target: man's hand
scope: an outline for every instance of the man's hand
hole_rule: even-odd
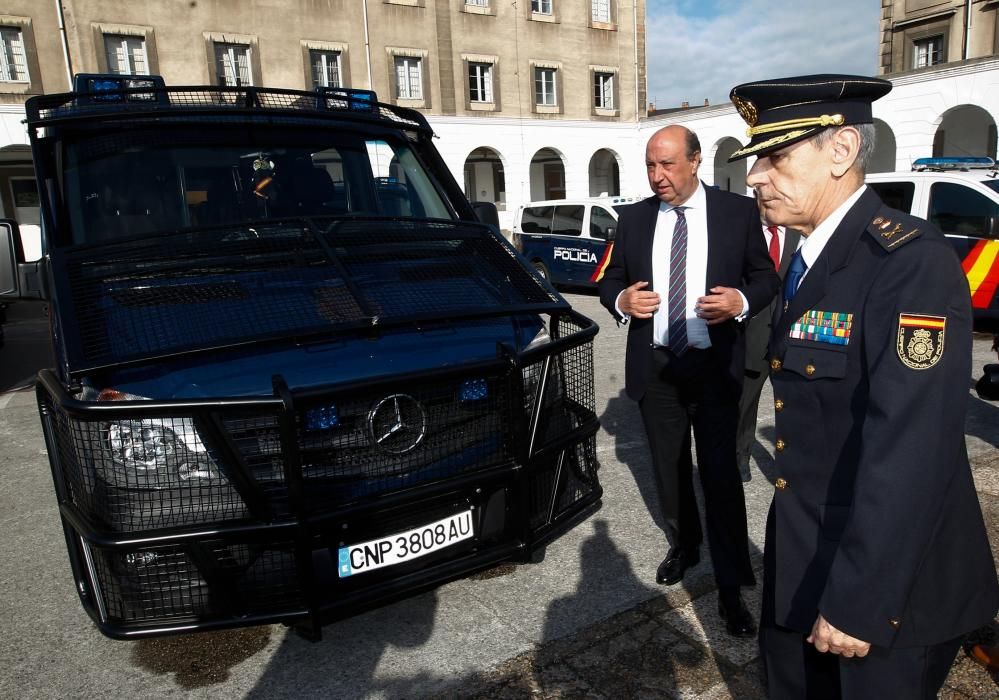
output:
[[[867,655],[870,649],[870,643],[862,641],[840,631],[826,621],[820,613],[813,626],[812,632],[805,640],[814,645],[819,652],[829,652],[845,657],[863,657]]]
[[[695,311],[699,317],[705,320],[708,325],[715,325],[733,319],[741,314],[743,310],[743,298],[737,289],[717,286],[710,289],[708,295],[699,298],[695,306]]]
[[[623,313],[634,318],[650,318],[658,310],[660,303],[660,297],[658,293],[651,291],[643,291],[648,285],[648,281],[640,281],[633,284],[622,291],[618,299],[618,306]]]

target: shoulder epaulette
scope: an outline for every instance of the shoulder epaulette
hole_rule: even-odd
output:
[[[893,209],[883,208],[871,221],[866,230],[885,250],[892,251],[916,239],[922,235],[922,226],[926,224],[921,220]]]

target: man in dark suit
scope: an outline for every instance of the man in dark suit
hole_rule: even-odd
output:
[[[751,480],[750,460],[756,434],[759,401],[763,386],[769,373],[769,364],[767,352],[773,317],[780,299],[778,294],[769,305],[750,319],[746,329],[746,358],[745,375],[739,407],[739,423],[737,433],[737,461],[741,478],[745,483]],[[792,255],[797,249],[801,237],[798,231],[781,226],[769,224],[761,215],[762,231],[768,251],[782,281],[785,277]]]
[[[741,597],[740,586],[755,584],[749,557],[744,494],[735,461],[735,436],[744,363],[743,320],[767,306],[780,284],[759,233],[759,212],[751,199],[703,186],[696,176],[701,157],[697,136],[682,126],[668,126],[655,133],[648,142],[646,157],[648,179],[655,196],[621,210],[613,253],[599,286],[601,301],[619,322],[627,322],[626,394],[638,403],[650,445],[667,538],[671,546],[655,577],[659,583],[672,584],[681,580],[686,568],[698,562],[702,534],[692,482],[691,425],[696,439],[698,469],[704,493],[707,533],[719,595],[719,610],[731,635],[752,635],[756,626]]]
[[[799,229],[805,239],[790,265],[784,286],[784,304],[770,340],[770,363],[776,413],[776,488],[767,523],[761,640],[771,698],[930,698],[941,688],[965,634],[990,620],[999,606],[999,585],[965,449],[964,424],[971,368],[971,311],[968,285],[952,248],[934,225],[887,207],[864,184],[865,167],[875,144],[871,102],[892,89],[888,81],[858,76],[818,75],[737,85],[731,96],[753,139],[731,157],[758,156],[747,178],[770,221]]]

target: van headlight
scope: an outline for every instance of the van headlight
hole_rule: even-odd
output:
[[[114,464],[159,483],[177,478],[186,482],[192,480],[224,480],[195,428],[193,420],[187,416],[136,420],[109,421],[104,429],[104,447]],[[148,398],[106,388],[98,394],[97,401],[142,401]]]
[[[111,422],[107,425],[106,446],[114,463],[132,470],[152,476],[152,472],[158,472],[157,476],[170,478],[174,474],[183,481],[220,479],[221,475],[194,429],[189,418],[136,421],[132,420]],[[181,428],[180,435],[168,424]]]

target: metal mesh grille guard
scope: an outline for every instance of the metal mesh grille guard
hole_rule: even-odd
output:
[[[280,621],[313,621],[351,615],[366,606],[520,555],[566,530],[596,505],[602,493],[597,477],[592,345],[597,326],[577,313],[553,314],[548,327],[554,341],[514,357],[375,384],[344,385],[294,394],[276,378],[274,397],[181,401],[83,402],[69,396],[51,371],[43,371],[36,391],[74,574],[84,606],[104,633],[125,638]],[[405,530],[470,508],[478,515],[474,541],[417,562],[344,580],[318,566],[341,544]],[[427,421],[423,439],[379,448],[377,435],[364,428],[381,404],[402,392],[421,406]],[[307,419],[309,412],[336,403],[340,422],[334,428],[316,430]],[[159,462],[124,438],[126,433],[163,447]],[[478,391],[462,395],[459,387],[473,377]]]
[[[187,114],[254,112],[276,112],[314,117],[350,118],[385,122],[393,126],[431,132],[429,125],[422,113],[392,105],[369,102],[347,92],[327,91],[323,93],[271,88],[204,86],[177,86],[161,88],[149,87],[84,94],[65,93],[33,97],[26,102],[27,123],[31,128],[55,122],[99,116],[106,119]]]
[[[568,305],[528,271],[509,248],[485,226],[459,222],[384,218],[280,220],[183,232],[79,248],[53,257],[53,264],[65,267],[55,278],[68,280],[69,288],[59,303],[76,307],[63,317],[77,320],[79,345],[67,348],[74,373],[207,349],[427,321],[551,311]]]

